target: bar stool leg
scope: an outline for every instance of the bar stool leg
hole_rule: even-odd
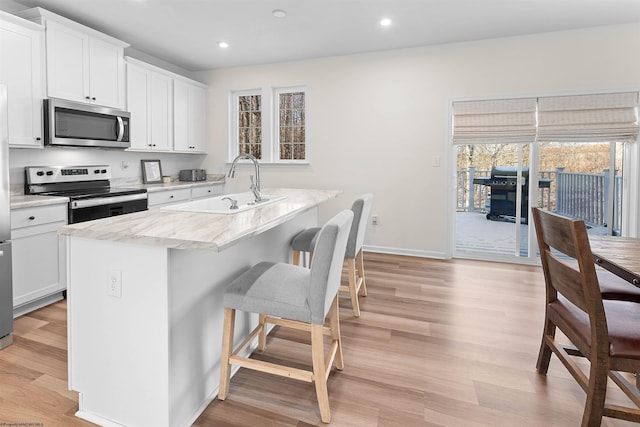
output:
[[[235,321],[235,309],[225,308],[224,312],[223,333],[223,338],[221,354],[220,369],[220,384],[218,396],[219,400],[225,400],[228,394],[230,379],[230,368],[229,359],[233,350],[233,341]]]
[[[312,356],[313,368],[313,376],[322,422],[329,423],[331,419],[327,386],[323,337],[323,325],[311,324],[311,331]]]
[[[358,288],[357,290],[358,279],[356,269],[356,259],[347,258],[348,282],[348,288],[355,318],[356,317],[360,317],[360,312],[358,298]]]
[[[259,333],[259,339],[258,348],[260,351],[264,351],[266,347],[266,334],[267,328],[266,319],[266,315],[262,314],[259,314],[259,323],[261,327],[261,329]]]
[[[357,254],[356,259],[356,266],[358,273],[359,278],[361,278],[362,282],[360,288],[360,295],[365,297],[367,296],[367,292],[365,279],[364,268],[363,257],[363,253],[361,249]]]
[[[339,322],[339,299],[337,295],[336,295],[329,312],[329,317],[330,327],[331,331],[332,343],[337,343],[337,349],[335,357],[335,362],[337,370],[343,370],[344,366],[343,354],[342,353],[341,336]]]

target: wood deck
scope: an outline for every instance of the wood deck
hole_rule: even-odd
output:
[[[518,249],[519,257],[528,257],[528,235],[529,225],[523,223],[516,225],[514,221],[492,221],[486,219],[486,214],[475,212],[456,212],[455,219],[455,246],[457,255],[490,254],[498,256],[515,256],[516,250],[515,228],[519,225],[521,232],[521,240]],[[588,234],[606,235],[606,227],[597,227],[588,229]],[[534,248],[537,254],[537,244],[534,244]]]

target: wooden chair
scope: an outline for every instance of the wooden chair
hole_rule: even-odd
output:
[[[532,208],[546,285],[546,309],[544,329],[536,368],[540,374],[547,374],[552,352],[556,355],[587,394],[581,426],[600,426],[603,416],[617,418],[640,423],[640,394],[621,372],[636,373],[640,370],[640,304],[622,300],[604,300],[600,291],[597,275],[584,222],[563,217],[537,208]],[[612,379],[637,407],[633,408],[608,404],[606,398],[608,376]],[[590,366],[588,378],[571,356],[583,356],[589,360]],[[560,329],[575,347],[564,346],[555,339],[556,328]]]
[[[373,194],[364,194],[354,201],[351,209],[354,214],[354,218],[349,235],[345,256],[345,260],[347,264],[348,284],[340,286],[340,290],[349,293],[355,317],[360,317],[360,311],[358,295],[365,296],[367,295],[362,248],[368,219],[371,209],[373,198]],[[309,253],[310,265],[312,258],[317,234],[320,229],[318,226],[304,230],[294,237],[292,241],[293,259],[293,264],[300,265],[301,252]]]
[[[338,293],[345,250],[353,215],[351,211],[345,210],[326,223],[318,233],[315,259],[311,269],[285,263],[262,262],[254,266],[231,283],[224,296],[224,321],[220,377],[219,400],[225,400],[228,394],[231,364],[272,374],[315,383],[315,387],[322,421],[327,423],[331,420],[327,386],[327,380],[334,361],[338,370],[344,369],[338,311]],[[312,352],[312,371],[305,370],[238,356],[258,335],[258,349],[266,350],[266,333],[268,323],[310,332]],[[259,323],[250,335],[233,351],[234,322],[236,310],[259,313]],[[327,356],[324,354],[323,334],[331,335],[331,344]],[[328,326],[323,325],[328,316]]]

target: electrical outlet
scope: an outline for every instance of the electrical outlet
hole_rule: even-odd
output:
[[[371,217],[371,221],[372,225],[379,225],[379,220],[378,215],[372,215]]]
[[[107,295],[112,296],[117,298],[121,298],[122,294],[122,272],[113,270],[108,273],[107,282]]]

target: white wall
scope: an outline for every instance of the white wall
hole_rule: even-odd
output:
[[[202,166],[218,173],[226,169],[228,122],[227,106],[229,91],[260,87],[305,84],[308,88],[308,137],[311,165],[304,167],[267,166],[262,169],[262,187],[278,186],[343,189],[343,195],[322,210],[322,220],[350,204],[357,195],[369,191],[375,194],[373,213],[379,214],[380,226],[369,226],[366,244],[377,249],[439,257],[450,256],[452,248],[452,152],[449,148],[449,110],[452,99],[560,94],[599,91],[636,90],[640,88],[640,23],[573,31],[346,56],[261,66],[214,70],[200,73],[200,79],[209,85],[208,125],[209,155]],[[233,185],[248,187],[248,172],[239,173]],[[433,157],[440,157],[442,167],[432,167]]]

